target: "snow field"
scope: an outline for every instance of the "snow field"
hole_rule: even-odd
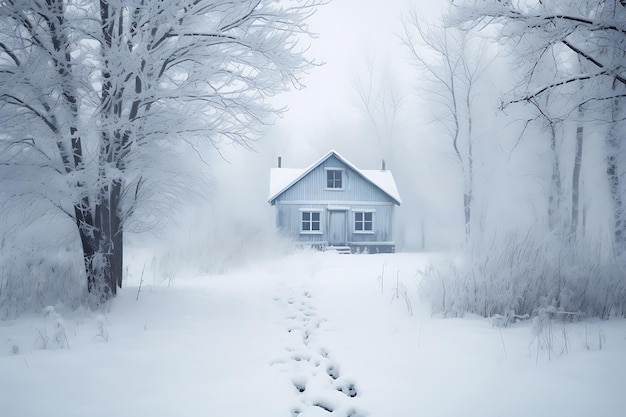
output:
[[[0,416],[60,415],[65,416],[175,416],[335,417],[456,416],[527,416],[531,415],[623,417],[625,409],[623,383],[626,372],[626,321],[622,319],[568,323],[551,322],[540,328],[528,321],[505,328],[494,327],[489,319],[472,316],[456,319],[432,318],[430,307],[418,298],[416,271],[432,258],[431,254],[351,255],[303,252],[219,276],[176,275],[171,287],[144,284],[137,300],[137,286],[124,288],[107,312],[67,311],[60,305],[39,314],[0,322]]]
[[[490,320],[470,315],[462,319],[442,319],[431,316],[429,306],[422,303],[416,293],[415,270],[424,265],[426,255],[399,254],[392,256],[352,257],[313,278],[312,289],[325,297],[319,304],[319,311],[327,316],[327,331],[321,339],[341,358],[344,368],[351,370],[360,387],[362,406],[374,416],[426,415],[431,416],[527,416],[531,415],[580,416],[593,415],[624,416],[623,377],[626,371],[626,322],[622,319],[602,322],[597,320],[565,324],[557,322],[536,337],[532,323],[524,322],[505,328],[494,327]],[[409,313],[401,292],[395,289],[403,283],[410,290],[413,317]]]

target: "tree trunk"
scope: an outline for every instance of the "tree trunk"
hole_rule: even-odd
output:
[[[95,212],[95,216],[92,216],[91,211],[75,206],[76,223],[83,251],[83,256],[84,264],[87,280],[87,288],[89,293],[96,296],[95,302],[100,305],[116,293],[111,289],[110,282],[107,278],[110,275],[108,265],[108,261],[105,256],[106,250],[103,250],[103,244],[106,240],[103,234],[103,228],[101,224],[101,205],[97,205]]]
[[[618,157],[620,146],[620,138],[618,121],[620,116],[621,106],[617,98],[611,103],[612,121],[607,137],[607,175],[609,182],[610,192],[613,208],[613,228],[614,246],[617,253],[622,253],[626,248],[626,225],[625,212],[622,198]]]
[[[75,84],[71,51],[72,47],[66,32],[67,28],[65,24],[66,5],[63,0],[49,0],[47,6],[52,13],[53,19],[46,19],[48,29],[50,33],[52,46],[56,53],[52,57],[58,74],[62,81],[61,86],[62,96],[69,109],[71,119],[68,130],[71,147],[71,160],[67,154],[65,145],[60,145],[62,138],[58,143],[63,163],[67,173],[85,171],[82,139],[77,126],[79,117],[78,100],[78,94]],[[81,242],[88,292],[97,294],[99,298],[98,302],[102,302],[109,298],[111,294],[110,282],[106,278],[109,274],[108,261],[102,251],[106,244],[106,232],[102,228],[102,222],[101,215],[103,204],[101,200],[83,196],[74,205],[74,218]],[[79,189],[85,188],[84,180],[78,180],[75,185]]]
[[[467,169],[465,183],[464,201],[465,227],[466,239],[469,240],[471,236],[471,214],[474,189],[473,188],[474,184],[473,177],[474,173],[473,158],[473,130],[472,107],[471,103],[473,82],[469,82],[467,88],[465,99],[465,103],[467,114],[467,132],[468,136],[467,165]]]
[[[116,296],[117,282],[116,278],[113,274],[113,256],[114,251],[112,239],[112,221],[111,198],[111,186],[108,182],[101,188],[101,195],[98,203],[99,221],[99,235],[100,241],[99,248],[102,265],[100,271],[104,285],[105,293],[111,296]]]
[[[110,203],[111,207],[111,221],[112,243],[112,253],[111,262],[112,274],[116,283],[117,287],[122,288],[123,268],[123,226],[121,209],[120,205],[122,192],[122,181],[118,179],[113,181],[111,189]]]
[[[584,136],[583,119],[583,110],[582,105],[578,107],[578,124],[576,134],[576,146],[574,163],[572,181],[572,203],[571,212],[570,237],[573,241],[577,240],[577,235],[579,219],[580,178],[582,163],[583,141]]]
[[[119,40],[122,20],[116,30],[116,23],[121,16],[118,11],[106,1],[100,0],[100,11],[102,40],[101,49],[103,67],[102,71],[101,110],[102,130],[100,138],[99,172],[100,190],[100,205],[101,249],[104,260],[104,280],[113,297],[121,284],[122,258],[120,254],[123,245],[118,241],[123,237],[118,231],[121,224],[119,220],[119,205],[121,197],[121,180],[117,178],[117,172],[112,179],[109,169],[117,165],[115,160],[121,139],[119,125],[121,117],[122,108],[121,87],[118,79],[113,79],[111,68],[110,55],[114,53],[113,48]]]
[[[560,211],[562,196],[559,157],[557,150],[556,137],[556,128],[555,123],[549,120],[551,137],[550,142],[552,161],[552,170],[548,201],[548,217],[549,227],[551,231],[555,231],[559,227],[560,219]],[[562,230],[558,231],[562,233]]]
[[[463,197],[464,205],[465,234],[467,240],[469,240],[471,233],[471,212],[472,192],[471,187],[465,190]]]

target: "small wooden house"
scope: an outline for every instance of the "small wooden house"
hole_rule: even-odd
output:
[[[394,234],[394,211],[401,201],[392,173],[383,166],[381,170],[360,170],[335,151],[332,150],[307,168],[302,169],[282,168],[279,160],[279,167],[271,169],[269,203],[276,207],[276,225],[284,234],[301,243],[323,249],[332,248],[340,252],[365,252],[374,253],[395,251]]]

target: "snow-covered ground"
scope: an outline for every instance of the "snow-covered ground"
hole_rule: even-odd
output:
[[[262,417],[361,416],[398,417],[421,416],[569,416],[626,416],[626,320],[603,321],[591,320],[566,324],[523,322],[503,329],[482,318],[443,319],[431,316],[429,306],[418,298],[416,273],[433,254],[351,255],[303,252],[220,276],[179,276],[161,285],[143,285],[137,301],[138,286],[127,285],[104,315],[87,311],[67,312],[60,305],[38,315],[0,322],[0,416],[171,416]]]

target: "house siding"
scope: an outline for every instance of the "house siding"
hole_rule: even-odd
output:
[[[395,207],[393,204],[383,205],[374,205],[360,204],[351,206],[351,211],[349,215],[349,242],[357,243],[368,242],[393,242],[393,237],[394,211]],[[373,233],[354,233],[354,212],[359,210],[370,211],[374,212],[373,219]]]
[[[276,206],[277,224],[282,233],[286,236],[305,243],[328,243],[329,219],[329,207],[335,211],[335,204],[320,203],[314,204],[310,203],[287,204],[278,202]],[[365,204],[351,204],[347,213],[347,237],[348,243],[393,242],[394,204],[379,205]],[[306,209],[317,210],[321,211],[321,234],[301,234],[301,212]],[[354,212],[361,210],[374,212],[373,219],[373,233],[354,233]]]
[[[395,202],[386,194],[336,157],[332,155],[277,197],[274,202],[276,209],[276,224],[283,234],[302,243],[325,246],[333,242],[329,242],[331,212],[344,212],[346,225],[346,244],[355,247],[366,248],[370,245],[375,246],[389,246],[393,251],[393,237]],[[320,210],[321,233],[317,234],[301,233],[301,212],[306,209]],[[372,233],[355,233],[354,226],[354,211],[367,211],[374,212]],[[343,170],[343,190],[327,190],[326,185],[326,168],[335,168]]]
[[[279,201],[276,205],[277,219],[277,224],[282,234],[299,241],[307,243],[322,243],[326,242],[326,232],[327,212],[326,214],[327,204],[281,204]],[[301,224],[301,209],[305,209],[320,210],[321,214],[321,227],[323,234],[300,234]]]

